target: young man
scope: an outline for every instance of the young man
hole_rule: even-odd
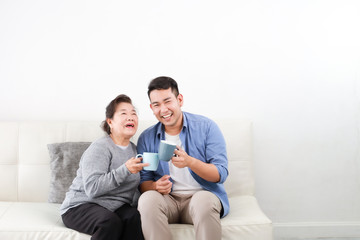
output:
[[[183,96],[179,93],[176,81],[168,77],[159,77],[152,80],[148,87],[148,93],[151,108],[159,123],[147,129],[140,135],[137,145],[137,153],[150,152],[157,152],[161,139],[176,143],[177,147],[170,162],[160,161],[157,171],[141,171],[140,189],[142,193],[138,205],[141,216],[142,226],[145,239],[150,240],[168,240],[172,238],[168,223],[177,223],[194,224],[196,240],[221,240],[221,229],[220,218],[226,216],[229,211],[229,202],[223,185],[228,175],[228,164],[225,141],[219,127],[211,120],[202,116],[188,113],[181,110],[183,103]]]

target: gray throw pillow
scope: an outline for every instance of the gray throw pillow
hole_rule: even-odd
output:
[[[61,143],[56,143],[47,145],[49,151],[50,159],[50,167],[51,171],[50,184],[50,190],[48,200],[48,202],[53,203],[62,203],[69,188],[72,182],[76,175],[77,170],[79,166],[79,162],[84,151],[90,146],[91,142],[65,142]]]

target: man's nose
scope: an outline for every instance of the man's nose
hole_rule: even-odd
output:
[[[161,104],[160,106],[160,110],[161,112],[165,112],[169,109],[164,105],[166,104]]]

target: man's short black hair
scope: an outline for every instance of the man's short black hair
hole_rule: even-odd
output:
[[[169,77],[163,76],[161,76],[154,79],[149,83],[148,90],[148,96],[150,99],[150,95],[151,91],[156,90],[165,90],[171,88],[171,90],[174,94],[176,98],[179,94],[178,86],[176,81],[173,79]]]

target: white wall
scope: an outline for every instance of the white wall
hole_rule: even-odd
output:
[[[296,237],[360,237],[360,170],[359,143],[360,115],[360,2],[355,0],[305,0],[211,1],[207,0],[189,1],[100,1],[80,0],[62,1],[34,0],[0,0],[0,120],[102,120],[106,104],[119,93],[125,93],[132,97],[143,119],[153,119],[146,93],[148,82],[155,77],[166,74],[177,80],[185,99],[185,110],[213,117],[248,117],[254,121],[254,153],[257,196],[264,211],[274,222],[277,239]]]

